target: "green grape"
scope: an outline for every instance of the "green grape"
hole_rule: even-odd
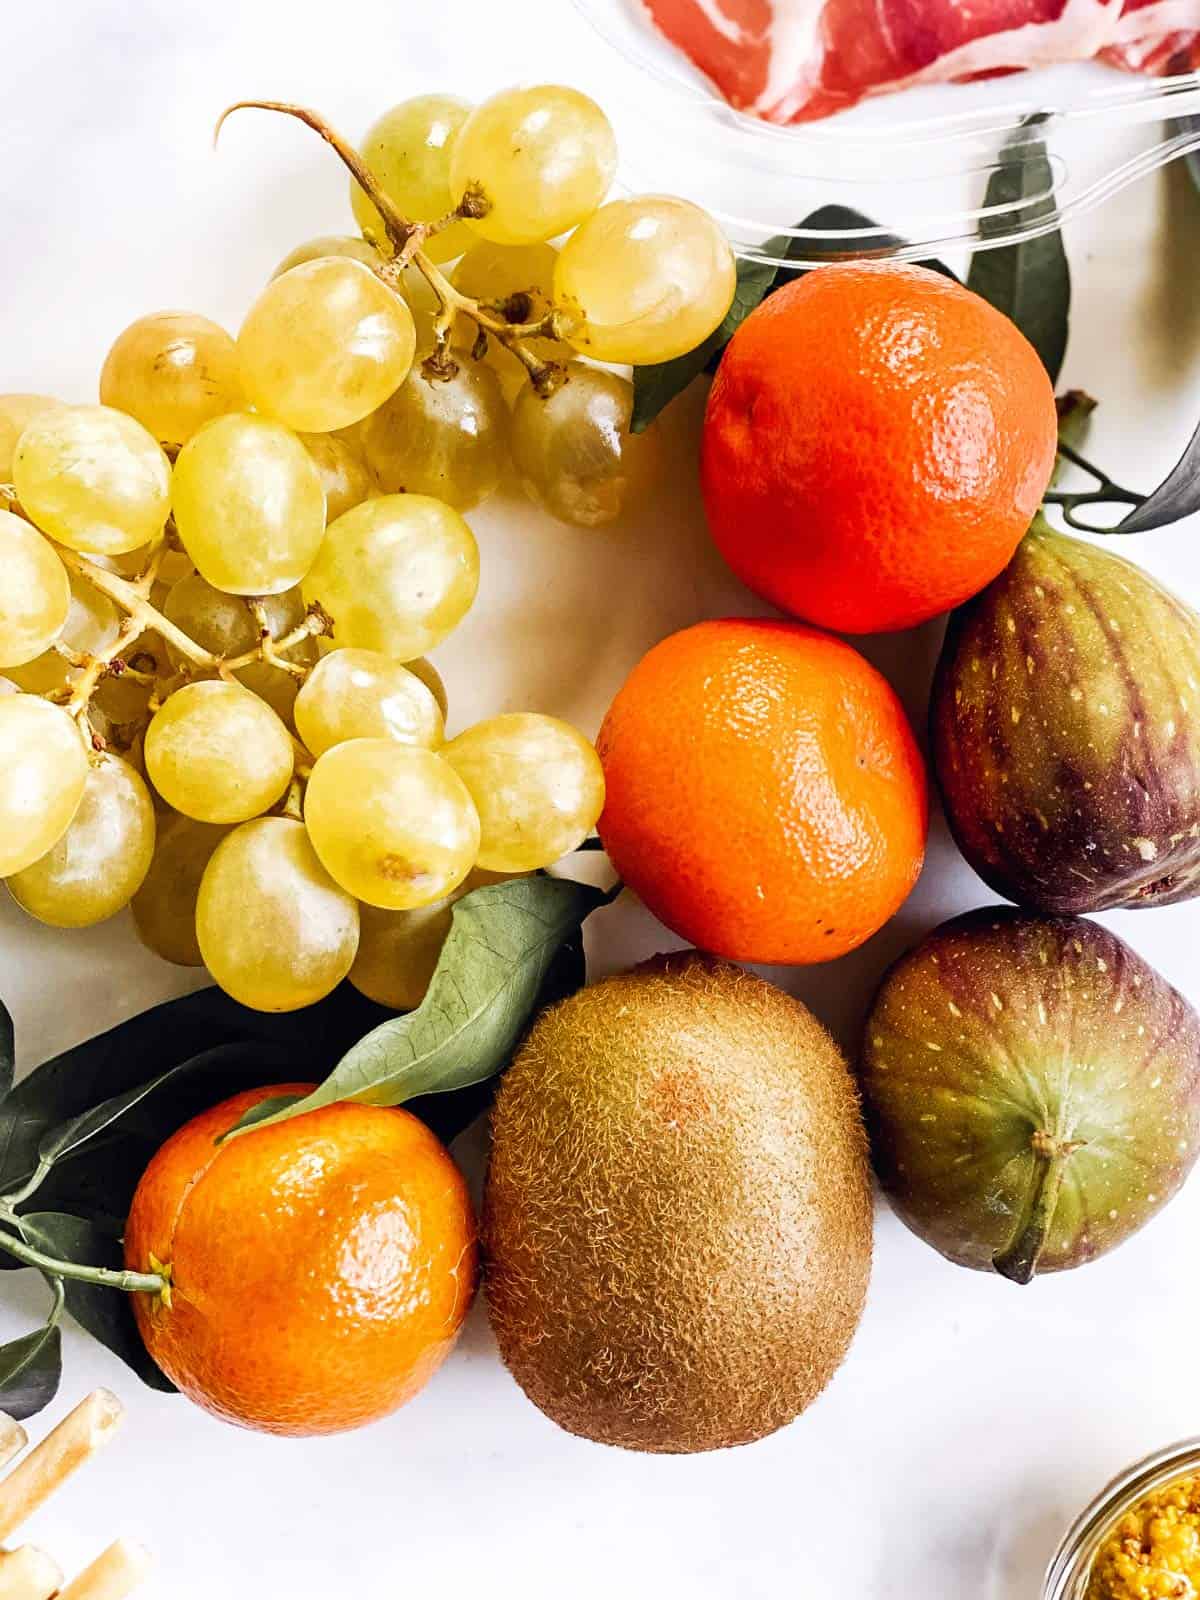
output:
[[[454,286],[464,295],[505,314],[505,320],[515,323],[535,321],[551,310],[553,277],[559,251],[554,246],[544,242],[522,245],[507,245],[479,239],[455,266],[451,275]]]
[[[451,894],[422,908],[398,911],[360,905],[360,938],[356,959],[348,975],[350,983],[368,998],[395,1011],[415,1010],[425,997],[452,922],[453,905],[477,887],[506,880],[508,876],[474,869]]]
[[[432,287],[418,266],[410,264],[403,271],[401,290],[413,314],[417,340],[414,368],[418,366],[434,351],[436,340],[436,323],[441,310],[440,302]]]
[[[163,614],[195,642],[215,655],[225,658],[237,656],[255,647],[260,639],[259,627],[247,598],[214,587],[197,572],[172,585],[163,604]],[[305,608],[299,587],[263,597],[262,606],[271,638],[278,641],[303,621]],[[177,667],[186,664],[186,657],[168,644],[168,656]]]
[[[18,667],[39,657],[61,633],[70,611],[71,591],[66,569],[50,543],[24,519],[0,509],[0,571],[4,576],[0,588],[0,668]]]
[[[304,805],[305,821],[315,851],[333,878],[352,895],[370,905],[400,910],[421,907],[446,896],[465,878],[475,861],[479,843],[479,820],[469,792],[453,770],[436,753],[383,738],[365,738],[338,744],[317,759],[307,786]]]
[[[191,312],[167,311],[140,317],[120,334],[107,355],[100,377],[100,402],[133,416],[164,446],[179,448],[207,421],[244,407],[236,347],[230,335],[212,320]]]
[[[360,154],[387,197],[407,221],[436,222],[453,210],[450,181],[451,154],[460,129],[471,114],[471,105],[448,95],[428,94],[404,101],[381,116],[369,129],[360,146]],[[462,222],[450,225],[426,241],[423,248],[434,262],[448,261],[461,254],[471,244],[471,233]],[[352,209],[359,226],[386,247],[387,237],[380,214],[354,179],[350,191]]]
[[[218,844],[202,876],[196,908],[196,932],[201,956],[218,984],[242,1004],[268,1012],[290,1011],[315,1003],[333,990],[348,973],[355,957],[359,934],[359,913],[354,900],[334,883],[316,857],[302,823],[288,818],[270,817],[244,823]]]
[[[194,565],[186,551],[181,548],[169,548],[163,553],[158,570],[157,582],[167,590],[177,582],[194,572]],[[144,569],[146,563],[144,560],[138,570]],[[148,558],[149,552],[145,552]]]
[[[89,718],[94,734],[100,737],[106,746],[107,752],[129,766],[144,782],[156,815],[169,813],[169,809],[150,784],[144,761],[144,729],[139,729],[125,740],[125,730],[110,728],[103,716],[97,714],[93,708]]]
[[[298,266],[267,284],[248,314],[238,335],[237,350],[244,390],[256,409],[299,431],[325,432],[353,425],[378,407],[406,377],[413,362],[416,334],[412,315],[405,300],[364,265],[348,258],[324,257]]]
[[[731,303],[736,283],[734,256],[721,230],[708,214],[685,200],[658,195],[610,202],[582,225],[563,247],[555,270],[555,305],[577,320],[569,341],[587,355],[604,362],[643,364],[665,362],[695,349],[720,325]]]
[[[28,424],[34,417],[48,410],[62,408],[63,402],[50,397],[21,393],[0,395],[0,482],[11,482],[13,458],[17,442]]]
[[[330,433],[312,433],[299,435],[319,472],[326,500],[326,519],[330,523],[378,491],[373,477],[359,449],[347,439]]]
[[[360,905],[360,939],[355,961],[348,975],[350,983],[368,998],[395,1011],[413,1011],[423,1000],[451,925],[455,894],[417,909],[396,911]]]
[[[240,413],[217,419],[203,427],[182,450],[175,465],[172,498],[177,531],[195,567],[214,587],[242,595],[275,595],[296,585],[312,563],[321,544],[325,523],[325,506],[320,474],[300,439],[286,427],[262,417]]]
[[[463,257],[452,273],[453,284],[462,294],[477,301],[509,324],[532,322],[544,317],[552,308],[552,285],[558,251],[548,243],[509,247],[481,239]],[[507,394],[520,391],[529,381],[522,361],[493,337],[489,337],[484,362],[496,372]],[[574,353],[569,344],[542,335],[524,340],[527,347],[545,361],[567,362]],[[471,318],[461,313],[454,328],[455,348],[469,353],[476,343],[478,328]]]
[[[127,674],[105,676],[92,696],[91,709],[103,712],[121,744],[129,744],[137,734],[144,731],[150,720],[149,703],[154,687]],[[123,659],[130,666],[156,677],[166,674],[169,668],[165,646],[157,633],[147,631],[130,644]]]
[[[574,361],[568,367],[567,381],[548,398],[541,398],[530,385],[518,397],[513,411],[512,448],[514,462],[527,492],[559,520],[584,527],[595,527],[611,521],[620,514],[630,480],[630,458],[641,443],[630,434],[634,386],[621,376]]]
[[[468,612],[479,586],[479,555],[474,536],[462,517],[450,506],[424,495],[404,494],[371,499],[340,517],[330,528],[301,589],[306,603],[318,603],[333,621],[335,646],[377,650],[403,662],[429,651],[448,635]]]
[[[115,640],[120,628],[120,619],[115,605],[85,578],[69,573],[69,607],[66,620],[58,636],[59,641],[78,653],[98,653]],[[79,674],[57,650],[51,648],[25,664],[6,669],[7,676],[29,693],[50,695],[67,688]]]
[[[432,692],[416,675],[390,657],[372,650],[336,649],[322,658],[300,689],[294,706],[297,732],[314,757],[348,739],[387,737],[402,743],[434,749],[444,741],[443,715]]]
[[[68,828],[83,795],[90,764],[79,729],[64,708],[28,694],[20,693],[0,698],[0,876],[6,877],[27,867],[51,850]]]
[[[435,496],[459,510],[471,509],[498,487],[508,452],[509,414],[498,379],[487,367],[467,361],[459,364],[456,374],[449,379],[431,378],[419,369],[363,424],[362,441],[368,462],[385,494],[410,493]]]
[[[285,792],[293,774],[294,752],[291,737],[277,714],[256,695],[238,683],[215,680],[189,683],[172,694],[152,717],[145,741],[145,759],[151,781],[167,804],[195,820],[231,824],[253,818],[275,803]]]
[[[404,663],[408,671],[416,676],[429,688],[435,699],[444,721],[448,714],[448,697],[444,682],[436,667],[426,658],[422,656]]]
[[[164,614],[193,640],[216,655],[227,658],[242,654],[259,644],[259,627],[246,599],[214,588],[196,572],[172,586],[162,606]],[[296,676],[267,661],[255,661],[236,671],[237,680],[265,700],[286,724],[290,721],[299,685]],[[279,641],[303,621],[305,610],[299,587],[265,598],[261,601],[271,639]],[[286,650],[286,659],[307,667],[318,659],[314,639],[307,638]],[[168,644],[167,653],[176,666],[183,666],[185,657]]]
[[[372,268],[380,259],[380,252],[358,235],[329,235],[316,237],[297,246],[283,258],[271,275],[272,279],[278,278],[295,267],[317,259],[332,257],[346,257],[357,260]]]
[[[125,762],[107,753],[90,763],[82,796],[68,828],[46,854],[8,878],[8,887],[17,903],[28,913],[44,923],[60,928],[81,928],[105,921],[127,905],[147,874],[154,851],[156,824],[153,804],[144,780]]]
[[[103,406],[63,406],[42,411],[31,420],[16,445],[12,468],[14,486],[23,509],[35,524],[59,543],[84,553],[121,554],[160,536],[170,507],[170,463],[158,442],[139,422],[118,410]]]
[[[293,722],[294,708],[301,682],[297,676],[266,661],[257,661],[236,672],[238,680],[266,702],[290,729]],[[318,655],[315,639],[307,638],[286,652],[287,659],[307,668],[315,665]]]
[[[167,814],[159,827],[153,858],[144,881],[132,898],[131,909],[138,937],[147,948],[164,959],[179,966],[199,966],[204,964],[196,934],[196,908],[201,880],[215,848],[230,831],[228,827],[199,822],[173,812]]]
[[[451,162],[451,191],[456,204],[472,189],[488,202],[486,216],[468,223],[480,236],[500,244],[517,245],[545,241],[578,225],[602,204],[616,171],[617,151],[613,130],[602,110],[590,98],[572,89],[556,86],[510,88],[493,96],[473,111],[454,144]]]
[[[518,872],[544,868],[577,848],[592,830],[603,808],[605,792],[603,771],[594,747],[573,727],[553,716],[510,712],[475,724],[444,747],[444,758],[461,777],[476,805],[481,825],[480,866],[497,871]]]
[[[99,555],[91,557],[93,564],[131,580],[140,578],[162,541],[156,540],[151,543],[118,555]],[[193,564],[185,551],[168,546],[162,550],[154,584],[166,587],[194,570]]]

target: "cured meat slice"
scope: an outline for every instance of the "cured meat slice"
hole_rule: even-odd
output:
[[[1098,57],[1130,71],[1161,74],[1200,67],[1200,0],[640,0],[655,26],[705,73],[732,105],[774,122],[790,122],[821,117],[871,95],[920,84],[965,80],[1028,68]]]

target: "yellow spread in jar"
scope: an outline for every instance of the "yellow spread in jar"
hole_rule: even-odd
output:
[[[1094,1558],[1085,1600],[1200,1600],[1200,1476],[1186,1476],[1148,1495],[1122,1517]]]

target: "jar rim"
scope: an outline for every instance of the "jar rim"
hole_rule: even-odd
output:
[[[1043,1585],[1043,1600],[1076,1600],[1076,1591],[1069,1587],[1087,1574],[1104,1537],[1117,1521],[1147,1495],[1170,1483],[1189,1467],[1200,1470],[1200,1436],[1193,1436],[1170,1444],[1138,1460],[1111,1479],[1080,1513],[1067,1530],[1047,1569]]]

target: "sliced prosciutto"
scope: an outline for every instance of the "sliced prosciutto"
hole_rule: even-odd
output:
[[[875,94],[916,85],[969,79],[1033,67],[1099,58],[1130,71],[1162,75],[1200,68],[1200,0],[640,0],[656,27],[692,60],[733,106],[778,123],[819,118]]]

